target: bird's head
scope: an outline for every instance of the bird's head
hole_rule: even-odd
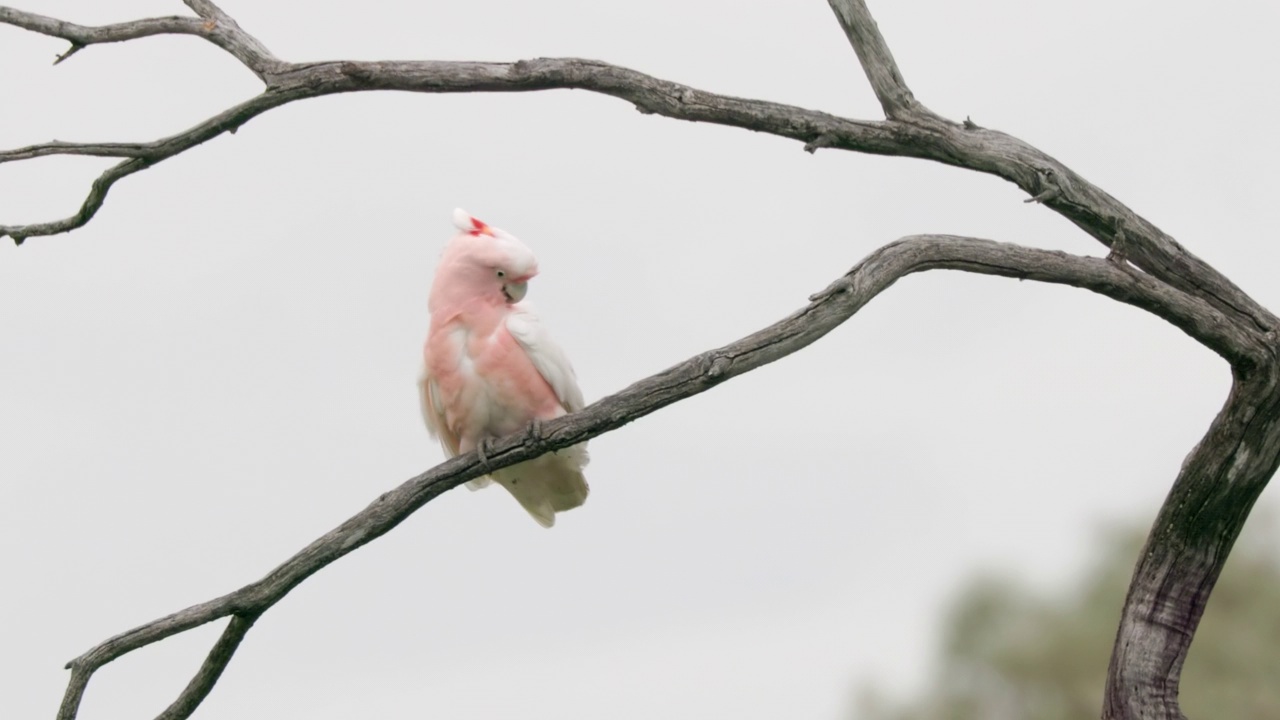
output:
[[[446,304],[460,303],[479,299],[496,303],[514,304],[520,302],[526,294],[528,281],[538,273],[537,262],[531,250],[513,235],[489,225],[460,209],[454,209],[453,222],[460,232],[449,243],[442,256],[433,285],[430,304],[433,308]]]

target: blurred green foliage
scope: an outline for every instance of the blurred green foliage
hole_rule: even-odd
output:
[[[1073,589],[1055,595],[1037,594],[1008,579],[983,578],[971,584],[957,599],[947,617],[940,653],[930,682],[920,696],[904,703],[888,700],[873,688],[863,692],[855,717],[861,720],[1075,720],[1099,717],[1107,667],[1123,599],[1145,533],[1134,529],[1107,534],[1100,557]],[[1273,517],[1253,517],[1231,555],[1209,603],[1184,667],[1180,693],[1183,712],[1192,719],[1273,720],[1280,717],[1280,540]]]

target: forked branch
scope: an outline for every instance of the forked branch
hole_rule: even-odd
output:
[[[71,47],[55,60],[55,64],[61,63],[80,50],[91,45],[120,42],[158,35],[190,35],[202,38],[233,55],[264,81],[270,73],[283,65],[258,40],[242,30],[234,20],[209,0],[183,0],[197,14],[198,18],[176,16],[144,19],[97,27],[84,26],[12,8],[0,6],[0,23],[63,39],[71,43]]]
[[[907,85],[887,44],[863,0],[828,0],[841,26],[853,47],[868,80],[887,118],[898,120],[909,120],[917,117],[938,120],[943,119],[917,101]]]

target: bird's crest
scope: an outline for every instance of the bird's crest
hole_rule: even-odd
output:
[[[479,219],[472,216],[460,208],[456,208],[453,213],[453,222],[458,229],[473,236],[486,235],[493,237],[495,234],[493,228]]]

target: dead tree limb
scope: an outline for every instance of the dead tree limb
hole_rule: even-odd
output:
[[[877,250],[822,291],[813,295],[809,305],[788,317],[734,343],[702,353],[593,404],[578,413],[545,423],[538,439],[521,432],[493,443],[484,466],[475,452],[453,458],[395,488],[255,582],[224,596],[182,610],[111,638],[67,664],[72,672],[58,720],[74,720],[89,680],[97,669],[121,656],[171,636],[228,616],[232,620],[189,685],[163,715],[166,720],[186,718],[206,695],[254,621],[310,575],[387,532],[436,496],[487,472],[590,439],[806,347],[851,317],[874,297],[905,275],[926,270],[949,269],[1069,285],[1084,288],[1157,314],[1201,342],[1240,361],[1235,352],[1263,353],[1211,306],[1144,275],[1128,272],[1109,261],[965,237],[925,235],[905,238]]]
[[[16,241],[67,232],[92,220],[115,182],[222,134],[281,104],[324,95],[379,90],[433,93],[522,92],[571,87],[618,97],[646,113],[765,132],[799,141],[811,153],[824,148],[922,158],[1002,177],[1112,250],[1109,261],[948,236],[916,236],[882,247],[789,318],[731,345],[704,353],[590,406],[585,411],[545,424],[545,439],[506,438],[493,445],[489,466],[501,467],[589,439],[806,346],[836,326],[902,275],[929,269],[953,269],[1074,285],[1142,308],[1169,321],[1231,363],[1235,382],[1225,406],[1187,458],[1152,529],[1127,595],[1108,674],[1103,718],[1182,720],[1176,694],[1181,666],[1214,583],[1256,498],[1280,464],[1280,320],[1164,232],[1049,155],[1007,134],[941,117],[914,98],[863,0],[828,0],[885,112],[886,120],[857,120],[775,103],[714,94],[599,61],[569,58],[542,58],[509,63],[424,61],[394,62],[338,61],[294,63],[279,59],[210,0],[183,0],[198,17],[164,17],[91,28],[0,6],[0,22],[69,41],[60,63],[88,46],[161,34],[195,35],[226,51],[263,81],[264,92],[175,135],[144,143],[48,143],[0,152],[0,164],[64,154],[122,158],[94,182],[78,212],[63,219],[24,225],[0,225],[0,234]],[[85,687],[94,670],[127,652],[216,619],[233,618],[198,673],[162,718],[184,718],[199,705],[256,619],[307,576],[389,530],[431,498],[483,473],[474,454],[453,459],[388,493],[254,584],[107,640],[70,663],[72,675],[59,718],[74,719]]]

